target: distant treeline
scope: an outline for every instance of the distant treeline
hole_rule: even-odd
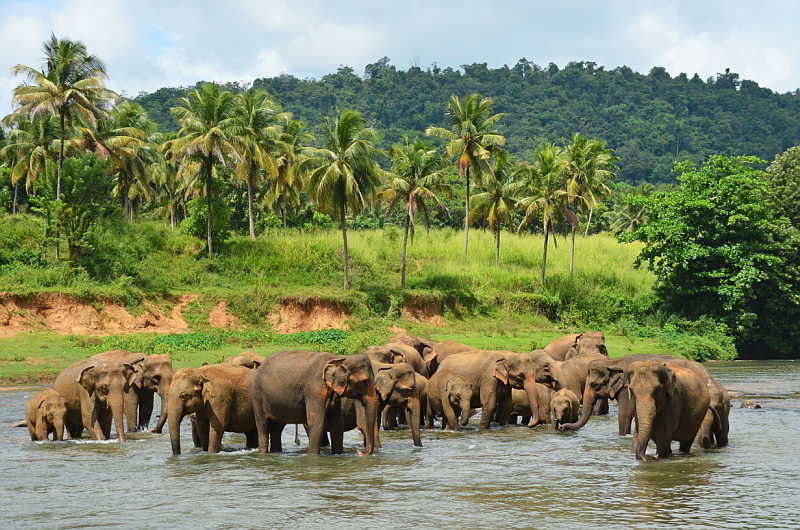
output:
[[[624,65],[608,71],[592,62],[572,62],[562,69],[552,63],[545,68],[522,58],[512,67],[488,68],[486,63],[463,65],[461,69],[432,67],[425,70],[415,67],[400,71],[385,58],[366,66],[363,77],[347,66],[319,79],[300,79],[290,75],[258,79],[252,84],[269,92],[282,106],[311,127],[321,124],[324,116],[335,115],[338,110],[352,108],[361,111],[382,136],[380,147],[387,147],[405,135],[416,137],[429,126],[446,123],[442,102],[452,94],[462,95],[475,92],[494,99],[494,111],[508,114],[497,126],[508,139],[509,152],[529,159],[540,143],[569,137],[576,132],[605,139],[621,159],[621,178],[630,182],[673,182],[672,166],[676,159],[700,162],[711,154],[755,155],[768,160],[792,145],[800,144],[800,90],[781,95],[727,70],[707,80],[683,74],[673,77],[663,68],[655,67],[645,76]],[[170,110],[190,88],[164,88],[134,98],[165,131],[178,129]],[[244,88],[235,84],[227,87],[235,91]]]

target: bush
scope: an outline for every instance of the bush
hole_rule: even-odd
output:
[[[191,200],[187,203],[188,217],[182,221],[181,226],[187,233],[203,241],[207,241],[208,200],[204,197]],[[228,231],[230,227],[231,211],[229,204],[219,193],[215,193],[212,200],[213,217],[212,222],[212,244],[217,251],[221,250],[228,235]]]
[[[0,215],[0,266],[13,264],[28,265],[42,265],[46,242],[44,225],[41,219],[33,215]]]

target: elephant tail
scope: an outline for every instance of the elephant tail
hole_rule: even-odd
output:
[[[296,445],[300,445],[299,434],[299,424],[295,424],[295,431],[294,442]]]

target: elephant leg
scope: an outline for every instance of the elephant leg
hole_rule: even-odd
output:
[[[497,405],[497,395],[493,388],[492,390],[487,392],[481,391],[481,401],[482,409],[481,420],[479,426],[480,429],[487,429],[490,427]]]
[[[522,425],[526,425],[530,422],[531,418],[532,417],[528,415],[524,415],[522,416],[521,417],[521,423]]]
[[[280,453],[282,449],[281,437],[285,424],[276,422],[275,420],[270,419],[267,423],[267,427],[269,431],[269,451],[275,453]]]
[[[139,392],[138,423],[138,430],[146,431],[149,427],[149,424],[152,414],[154,403],[154,392],[143,390]]]
[[[98,411],[97,417],[97,421],[99,425],[101,431],[104,437],[102,439],[106,440],[110,439],[111,432],[111,428],[113,416],[111,410],[106,407],[101,407]]]
[[[602,399],[598,399],[596,400],[593,408],[592,415],[598,416],[600,415],[604,415],[608,414],[608,401],[607,397]]]
[[[385,430],[393,430],[397,428],[397,424],[396,417],[394,413],[394,409],[391,407],[386,407],[383,412],[382,418],[383,428]]]
[[[680,441],[679,444],[679,451],[684,454],[688,454],[690,451],[694,441],[694,438],[691,439],[687,441]]]
[[[659,458],[666,458],[672,456],[671,441],[671,437],[662,435],[655,438],[654,442],[655,440],[657,450],[657,454]]]
[[[443,413],[442,424],[442,428],[443,430],[447,428],[449,423],[449,428],[456,431],[460,430],[460,426],[458,418],[455,411],[453,407],[449,401],[446,397],[442,402]]]
[[[513,408],[513,403],[511,400],[509,394],[509,398],[500,400],[498,408],[497,417],[497,422],[503,426],[508,424],[510,420],[511,412]]]
[[[124,405],[124,413],[127,432],[136,432],[138,427],[138,407],[139,401],[138,394],[135,388],[131,387],[123,396],[124,400],[123,407]]]
[[[258,448],[259,452],[264,453],[268,452],[269,436],[267,426],[268,422],[263,404],[260,399],[253,399],[253,407],[254,417],[258,439]]]
[[[326,430],[330,433],[331,454],[343,454],[343,422],[341,412],[341,407],[333,407],[326,413]]]
[[[426,399],[425,408],[424,428],[428,429],[432,429],[434,425],[433,424],[433,413],[431,405],[430,400]]]
[[[258,435],[257,431],[249,431],[245,433],[246,439],[246,447],[249,449],[254,449],[258,447]]]
[[[208,451],[209,445],[209,428],[210,430],[209,420],[205,417],[195,413],[195,421],[196,429],[200,445],[199,447],[204,451]]]
[[[65,426],[69,435],[70,439],[80,439],[82,434],[83,426],[79,421],[75,421],[67,419],[65,419]]]
[[[221,448],[221,442],[224,432],[224,428],[222,424],[215,420],[212,420],[209,425],[208,453],[214,454],[219,452]]]
[[[623,391],[618,394],[618,431],[620,436],[631,434],[631,424],[635,414],[635,406],[627,391]]]
[[[323,436],[325,433],[325,424],[326,410],[322,399],[308,399],[306,402],[306,416],[309,429],[309,441],[308,454],[319,454]]]

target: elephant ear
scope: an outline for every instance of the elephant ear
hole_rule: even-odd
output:
[[[138,371],[136,366],[133,365],[137,362],[132,363],[123,363],[123,366],[126,372],[126,389],[134,385],[139,375],[139,371]]]
[[[608,386],[609,390],[609,399],[615,399],[617,395],[620,393],[627,383],[624,368],[620,366],[608,366],[609,376]]]
[[[568,360],[574,357],[578,356],[577,344],[575,344],[571,346],[570,347],[565,354],[564,359],[564,360]]]
[[[674,391],[676,383],[676,377],[673,371],[668,367],[666,363],[659,363],[659,365],[655,367],[656,374],[660,383],[663,387],[667,395],[671,397]]]
[[[343,395],[346,390],[346,383],[347,379],[346,374],[347,369],[344,365],[345,359],[343,358],[329,360],[323,370],[322,379],[326,387],[336,392],[339,396]],[[336,373],[341,370],[345,372],[343,379],[345,382],[344,386],[337,381]]]
[[[387,400],[392,391],[394,384],[391,375],[391,367],[386,366],[384,367],[380,367],[375,374],[375,387],[382,400]]]
[[[494,377],[501,381],[504,384],[508,384],[509,373],[505,358],[495,360],[494,373]]]
[[[400,350],[393,348],[389,348],[389,351],[392,357],[392,364],[395,364],[407,362],[405,354]]]
[[[76,380],[90,395],[93,393],[95,385],[94,369],[95,367],[93,364],[84,368],[79,374]]]
[[[605,344],[603,343],[598,346],[598,348],[601,354],[607,357],[609,355]]]

